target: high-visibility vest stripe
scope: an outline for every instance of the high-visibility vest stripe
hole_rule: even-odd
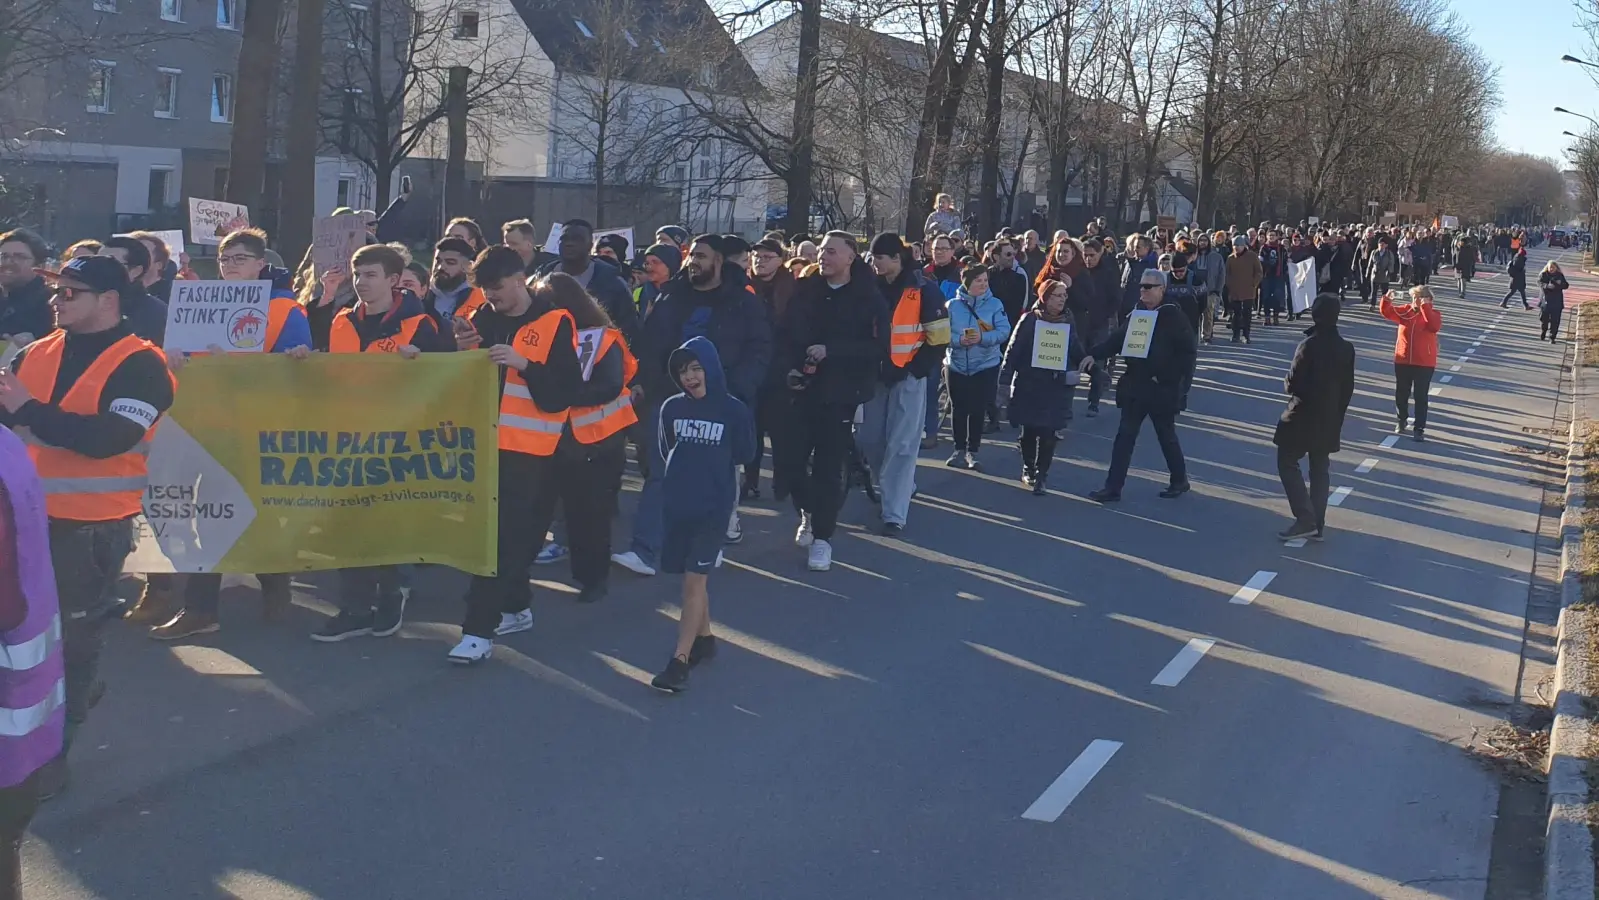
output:
[[[528,417],[502,412],[499,417],[499,423],[503,426],[559,436],[564,428],[564,421],[553,421],[546,419]]]
[[[16,738],[29,735],[44,724],[55,711],[65,704],[64,678],[58,680],[45,697],[38,702],[28,707],[18,709],[0,708],[0,737]]]
[[[908,365],[917,352],[925,344],[925,327],[921,320],[921,290],[913,283],[904,289],[894,311],[891,339],[891,360],[896,367],[903,368]]]
[[[555,451],[568,419],[568,412],[548,413],[540,409],[532,397],[522,373],[507,366],[501,399],[498,434],[498,449],[538,456],[552,456]],[[575,352],[577,328],[570,313],[562,309],[555,309],[518,329],[509,342],[512,348],[532,363],[544,364],[548,359],[549,350],[564,319],[570,328]],[[476,317],[476,309],[469,315]]]
[[[44,663],[62,640],[62,625],[58,612],[45,630],[29,640],[9,646],[0,643],[0,669],[12,671],[24,671],[33,669]]]

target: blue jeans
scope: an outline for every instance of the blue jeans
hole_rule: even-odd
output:
[[[659,418],[659,405],[644,411],[640,424],[643,428],[645,447],[641,449],[649,454],[648,476],[645,480],[634,515],[632,537],[629,549],[648,565],[656,567],[664,539],[662,478],[665,471],[665,459],[660,455],[658,438]]]

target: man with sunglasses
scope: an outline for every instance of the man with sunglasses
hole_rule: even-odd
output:
[[[112,257],[89,257],[72,260],[59,271],[35,270],[55,287],[52,299],[58,330],[32,343],[15,358],[12,372],[0,372],[0,422],[21,436],[44,484],[52,561],[59,594],[65,674],[64,696],[51,700],[65,706],[67,747],[99,690],[96,674],[104,620],[121,608],[114,590],[134,541],[132,518],[140,513],[147,480],[146,454],[159,420],[173,401],[175,386],[161,351],[135,334],[123,315],[120,296],[131,285],[128,270]],[[65,752],[48,769],[43,794],[55,793],[65,784]]]

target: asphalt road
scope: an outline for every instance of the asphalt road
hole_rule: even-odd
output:
[[[1123,504],[1102,508],[1081,497],[1102,482],[1117,412],[1073,421],[1044,499],[1020,488],[1013,430],[984,451],[984,475],[944,469],[942,451],[923,454],[920,494],[902,541],[877,537],[866,501],[852,497],[830,574],[810,574],[790,541],[795,516],[766,502],[745,508],[746,538],[712,582],[713,612],[725,651],[674,698],[644,686],[670,653],[676,583],[619,576],[607,602],[580,609],[567,589],[538,592],[536,630],[504,640],[491,665],[461,672],[442,658],[457,636],[459,579],[429,571],[400,638],[317,646],[304,637],[328,606],[303,584],[294,628],[261,626],[248,590],[224,605],[224,631],[190,647],[160,647],[127,629],[114,636],[106,668],[113,687],[74,752],[74,789],[40,816],[25,851],[27,898],[334,900],[425,898],[1073,898],[1274,899],[1485,897],[1499,781],[1459,748],[1513,696],[1541,497],[1517,448],[1551,425],[1563,346],[1537,342],[1537,312],[1499,310],[1504,276],[1478,283],[1467,301],[1443,297],[1443,344],[1428,443],[1382,446],[1392,429],[1392,326],[1350,303],[1342,330],[1358,346],[1359,383],[1331,482],[1339,491],[1327,542],[1285,549],[1273,536],[1287,521],[1270,440],[1298,327],[1257,328],[1254,345],[1203,348],[1190,411],[1179,423],[1196,490],[1175,502],[1155,497],[1166,477],[1152,433],[1143,434]]]

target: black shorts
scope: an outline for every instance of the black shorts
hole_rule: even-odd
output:
[[[689,573],[707,575],[711,569],[720,565],[722,548],[725,543],[730,512],[723,515],[692,518],[674,518],[668,515],[664,521],[664,539],[659,562],[660,571],[669,574],[682,574]]]

